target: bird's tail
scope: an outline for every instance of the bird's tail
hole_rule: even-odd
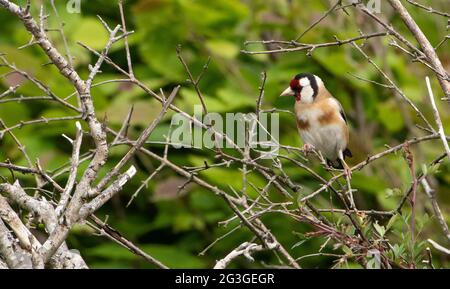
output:
[[[344,167],[341,160],[338,157],[338,159],[331,161],[333,160],[326,159],[327,163],[330,167],[332,167],[336,169],[344,169]],[[351,151],[347,148],[343,151],[344,158],[347,157],[352,157],[352,155]]]
[[[337,160],[332,161],[328,159],[326,159],[328,166],[332,167],[336,169],[343,169],[343,165],[340,159],[335,159]]]
[[[346,156],[351,158],[352,156],[352,155],[351,151],[347,148],[343,151],[344,158]]]

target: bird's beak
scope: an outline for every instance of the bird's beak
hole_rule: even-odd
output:
[[[283,91],[280,95],[281,96],[294,96],[295,94],[295,92],[289,87]]]

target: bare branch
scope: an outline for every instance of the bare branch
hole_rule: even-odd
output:
[[[282,41],[284,42],[276,41],[248,41],[244,44],[247,45],[258,43],[267,44],[276,43],[280,44],[293,45],[293,48],[282,48],[273,50],[261,51],[254,51],[242,50],[243,53],[252,55],[253,54],[263,54],[280,53],[289,52],[302,51],[307,50],[309,56],[315,49],[326,47],[339,46],[350,43],[360,40],[366,40],[375,37],[387,36],[390,34],[387,32],[375,32],[377,33],[365,34],[359,36],[343,40],[339,40],[336,36],[336,41],[326,43],[312,44],[298,43],[294,41]]]
[[[134,79],[134,74],[132,64],[128,39],[128,34],[124,39],[126,54],[128,67],[128,71],[130,76],[130,79]],[[124,15],[123,6],[123,0],[119,0],[119,8],[121,20],[122,32],[125,34],[127,34],[125,17]]]
[[[295,41],[297,41],[303,37],[303,36],[317,25],[324,19],[334,11],[335,11],[336,8],[342,5],[342,0],[338,0],[334,5],[317,20],[310,25],[307,29],[295,39]]]
[[[260,245],[254,243],[244,242],[222,259],[216,262],[214,269],[225,269],[233,260],[242,255],[246,257],[249,260],[253,262],[254,260],[252,256],[250,255],[256,252],[264,250],[264,247]]]
[[[439,244],[433,240],[432,239],[428,239],[428,242],[437,250],[448,255],[450,255],[450,249],[448,249]]]
[[[143,145],[153,131],[162,119],[162,118],[166,113],[168,109],[178,92],[180,86],[174,87],[174,89],[168,99],[166,100],[160,113],[141,134],[135,144],[111,171],[101,180],[92,193],[94,195],[100,191],[120,170],[128,161]]]
[[[431,13],[449,18],[450,18],[450,14],[448,13],[439,11],[430,6],[428,7],[425,6],[421,4],[411,0],[407,0],[407,2],[422,9],[423,9],[428,12]]]
[[[447,99],[450,100],[450,83],[448,78],[442,77],[448,75],[433,47],[427,38],[419,27],[399,0],[388,0],[390,4],[396,11],[400,16],[406,25],[412,33],[420,45],[429,62],[438,72],[437,76],[440,84]]]
[[[168,269],[168,267],[159,261],[142,250],[134,244],[128,240],[123,237],[119,232],[103,222],[92,214],[91,218],[98,228],[97,228],[100,233],[108,238],[130,250],[132,252],[140,256],[149,262],[153,264],[162,269]]]
[[[68,180],[64,189],[61,195],[60,200],[55,210],[57,217],[60,217],[68,202],[72,191],[75,184],[76,177],[78,169],[79,163],[80,150],[82,141],[82,136],[83,134],[81,124],[78,122],[76,122],[76,134],[75,138],[72,143],[73,148],[71,162],[71,166]]]
[[[430,102],[432,106],[433,111],[436,124],[438,128],[438,132],[446,152],[449,159],[450,161],[450,148],[447,141],[442,122],[435,101],[433,92],[431,86],[430,81],[428,77],[425,78],[429,96]]]

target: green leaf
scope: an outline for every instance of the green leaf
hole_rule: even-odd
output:
[[[400,244],[394,244],[392,247],[392,251],[394,255],[394,259],[398,259],[399,258],[404,254],[405,250],[405,248],[403,244],[399,245]]]
[[[352,250],[347,246],[345,245],[341,247],[343,248],[342,249],[347,256],[352,256],[353,254]]]
[[[389,231],[390,229],[395,223],[398,217],[398,214],[396,214],[392,216],[389,221],[387,225],[386,226],[386,231]]]
[[[368,269],[380,269],[380,264],[378,260],[374,257],[372,258],[367,262],[366,267]]]
[[[291,248],[292,249],[293,249],[300,246],[307,241],[309,240],[304,239],[306,240],[301,240],[293,245]]]
[[[383,237],[385,235],[386,231],[385,227],[378,224],[378,221],[375,221],[375,223],[373,225],[375,229],[378,233],[381,236],[379,237]]]

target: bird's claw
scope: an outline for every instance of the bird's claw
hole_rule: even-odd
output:
[[[347,166],[345,166],[344,169],[344,174],[347,178],[351,179],[352,175],[352,173],[351,169]]]
[[[306,143],[304,144],[302,149],[305,154],[307,154],[313,151],[314,147],[311,145]]]

